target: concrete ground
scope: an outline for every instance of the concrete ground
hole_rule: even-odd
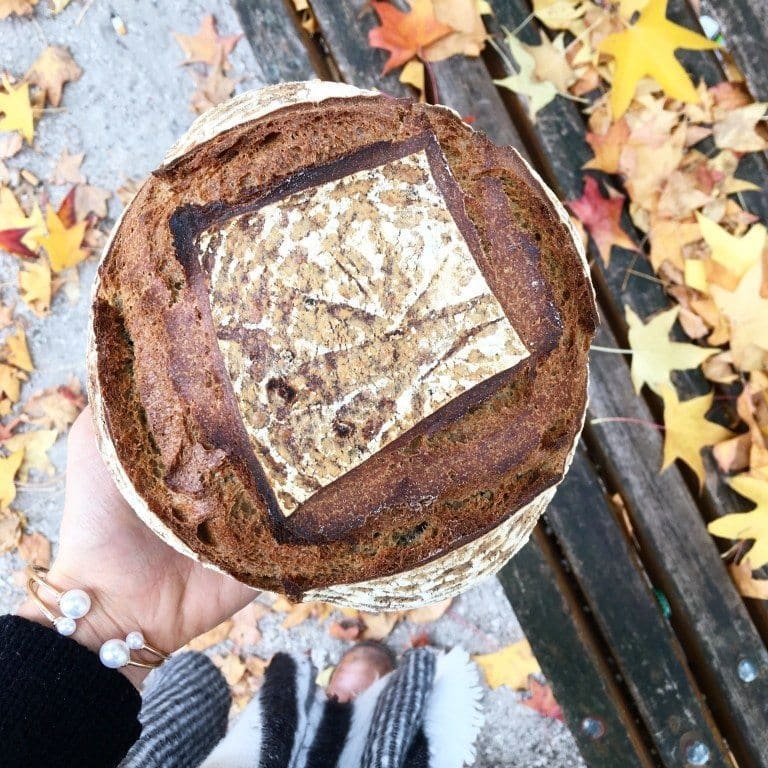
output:
[[[240,31],[237,18],[226,0],[159,2],[155,0],[113,0],[109,3],[75,1],[58,16],[52,17],[41,2],[34,19],[11,19],[0,22],[0,68],[21,77],[46,45],[67,45],[84,73],[80,80],[65,86],[62,110],[48,110],[36,126],[35,144],[7,162],[10,168],[26,168],[47,181],[62,150],[86,153],[83,170],[91,184],[115,190],[128,177],[142,177],[158,164],[164,152],[195,118],[188,105],[194,86],[189,73],[179,65],[184,57],[171,32],[194,33],[206,12],[215,14],[222,35]],[[574,768],[584,765],[567,727],[520,704],[518,693],[502,688],[486,693],[486,726],[480,737],[478,767]],[[23,397],[42,388],[66,382],[73,373],[83,382],[89,287],[95,271],[95,258],[79,267],[81,289],[78,297],[55,296],[50,317],[40,321],[19,302],[16,315],[24,319],[36,369],[23,391]],[[429,628],[430,637],[438,646],[462,645],[471,652],[489,652],[522,638],[522,631],[495,578],[457,599],[451,611]],[[55,543],[63,497],[64,439],[60,439],[50,453],[58,472],[53,478],[31,477],[13,505],[27,513],[31,530],[42,532]],[[268,615],[259,622],[263,637],[257,653],[264,658],[279,648],[310,649],[319,669],[335,663],[346,645],[309,621],[288,632],[280,627],[278,616]],[[230,57],[236,75],[243,77],[237,91],[262,85],[260,63],[244,39]],[[0,556],[0,611],[7,612],[21,597],[10,576],[23,565],[16,555]],[[18,259],[0,253],[0,295],[4,304],[14,301]],[[406,648],[412,628],[401,624],[388,640],[398,652]],[[122,37],[115,32],[111,16],[120,16],[128,32]],[[66,188],[48,185],[55,204],[63,195]],[[114,197],[109,205],[111,220],[119,213],[121,203]]]

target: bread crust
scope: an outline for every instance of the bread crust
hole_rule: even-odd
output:
[[[179,550],[257,587],[369,608],[397,608],[436,600],[495,570],[522,544],[566,469],[583,422],[586,403],[586,357],[597,319],[583,251],[563,208],[513,149],[496,147],[446,110],[345,88],[344,95],[315,84],[287,84],[272,96],[264,90],[207,114],[203,131],[192,129],[138,193],[106,246],[94,288],[89,359],[89,386],[102,451],[122,491],[143,519]],[[307,500],[289,519],[281,519],[268,504],[269,490],[255,472],[248,446],[236,438],[237,413],[211,324],[205,323],[206,285],[185,273],[168,221],[184,205],[241,204],[243,188],[265,189],[290,171],[290,161],[318,166],[339,156],[338,144],[317,147],[309,163],[279,154],[280,164],[258,163],[243,150],[258,151],[259,140],[281,141],[307,119],[328,131],[342,123],[356,126],[343,137],[348,152],[376,141],[405,140],[428,132],[437,138],[463,195],[463,203],[483,245],[477,264],[532,354],[519,365],[473,387]]]

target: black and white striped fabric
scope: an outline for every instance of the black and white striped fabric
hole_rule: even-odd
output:
[[[229,687],[220,672],[205,655],[194,652],[186,652],[174,656],[151,674],[142,697],[143,701],[139,717],[143,733],[120,764],[120,768],[197,768],[226,733],[231,697]]]
[[[210,662],[193,667],[187,660],[185,670],[176,659],[200,654],[184,654],[165,664],[168,673],[151,684],[140,719],[146,728],[120,768],[305,768],[460,768],[474,764],[474,743],[482,723],[478,673],[465,651],[456,648],[446,654],[422,647],[407,651],[397,669],[377,681],[352,703],[340,703],[326,697],[324,691],[315,684],[316,670],[307,656],[277,653],[268,666],[261,690],[222,739],[221,714],[225,721],[229,698],[221,699],[223,679]],[[207,694],[199,695],[202,683],[212,686]],[[215,682],[207,676],[210,670],[220,678]]]

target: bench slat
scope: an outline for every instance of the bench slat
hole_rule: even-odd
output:
[[[535,655],[551,685],[586,763],[592,768],[646,768],[655,764],[626,704],[613,680],[613,675],[600,649],[590,637],[578,603],[570,594],[557,559],[548,552],[546,540],[538,526],[530,541],[500,572],[499,579],[528,637]],[[604,736],[590,740],[582,727],[585,718],[592,718],[603,724]]]
[[[584,448],[580,446],[569,471],[547,512],[547,518],[589,604],[594,618],[614,657],[664,765],[672,768],[680,763],[681,739],[693,735],[707,745],[711,755],[709,765],[731,768],[726,749],[690,672],[678,641],[661,611],[656,598],[621,525],[616,520]]]

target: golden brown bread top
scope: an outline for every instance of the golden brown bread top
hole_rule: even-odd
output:
[[[547,197],[512,150],[496,147],[447,111],[383,97],[342,99],[290,107],[225,132],[153,175],[129,209],[100,269],[101,280],[94,307],[98,382],[109,432],[119,458],[134,487],[158,517],[196,552],[250,584],[296,594],[313,587],[365,579],[411,568],[489,530],[561,478],[566,455],[580,427],[585,403],[586,355],[596,321],[591,291],[570,234]],[[451,171],[443,195],[488,287],[529,354],[521,363],[490,376],[447,402],[300,502],[287,520],[252,444],[221,346],[222,327],[211,310],[211,276],[200,259],[202,232],[220,238],[221,227],[262,207],[270,194],[289,193],[304,168],[318,170],[361,152],[371,163],[369,146],[412,149],[418,144],[438,148]],[[272,389],[290,401],[291,383],[277,381]]]

